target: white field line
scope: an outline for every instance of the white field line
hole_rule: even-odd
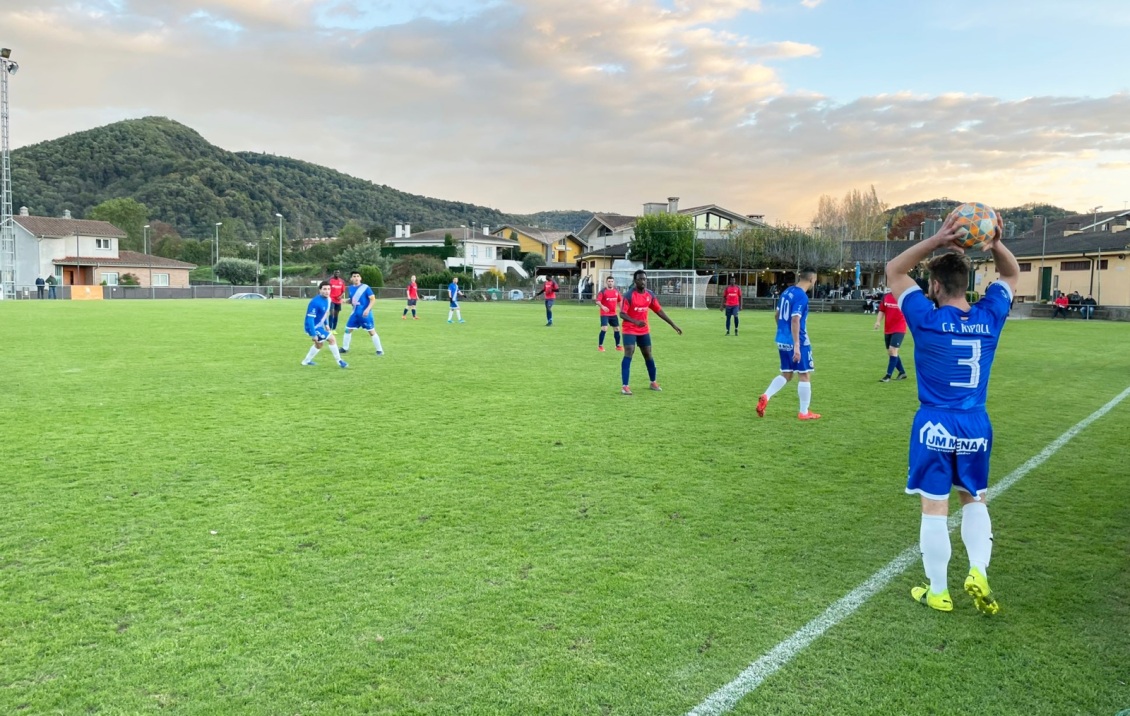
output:
[[[716,716],[728,712],[743,698],[754,691],[766,680],[827,631],[850,616],[872,596],[887,586],[890,581],[919,559],[919,547],[915,545],[906,549],[886,565],[822,613],[747,667],[732,681],[719,689],[690,711],[686,716]],[[1078,434],[1130,396],[1130,386],[1116,397],[1068,430],[1038,453],[1009,474],[990,490],[990,499],[1003,493],[1027,474],[1041,465]],[[959,523],[959,513],[954,513],[947,522],[951,533]]]

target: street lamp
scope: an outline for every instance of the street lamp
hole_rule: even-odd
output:
[[[148,274],[149,272],[148,282],[151,288],[151,296],[153,291],[152,268],[152,261],[148,246],[148,233],[150,229],[150,225],[143,225],[143,250],[147,256],[148,264]]]
[[[1092,230],[1097,226],[1097,212],[1104,207],[1100,205],[1092,208],[1093,214],[1093,221]]]
[[[219,241],[219,227],[222,226],[222,222],[215,222],[215,258],[213,264],[213,272],[215,278],[215,267],[219,260],[220,256],[218,241]]]
[[[282,299],[283,281],[283,215],[280,213],[276,213],[279,223],[279,293],[278,297]]]

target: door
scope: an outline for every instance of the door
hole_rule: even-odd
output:
[[[1050,300],[1051,278],[1052,270],[1052,266],[1048,266],[1040,268],[1039,294],[1039,300],[1044,301]]]

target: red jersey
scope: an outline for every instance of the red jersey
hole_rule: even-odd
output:
[[[733,285],[728,285],[724,291],[724,305],[728,307],[736,306],[740,306],[742,296],[740,287]]]
[[[886,293],[883,297],[878,309],[884,316],[884,334],[907,333],[907,324],[904,316],[898,305],[897,299],[890,293]]]
[[[621,295],[618,290],[605,288],[596,295],[596,300],[600,307],[600,316],[614,316],[618,315],[618,305],[621,299]]]
[[[648,319],[649,315],[649,310],[657,312],[662,308],[657,298],[649,289],[641,292],[631,288],[623,297],[623,303],[622,312],[630,318],[645,323],[641,327],[625,320],[621,332],[626,335],[645,335],[649,333]]]
[[[335,304],[341,304],[343,295],[346,290],[346,285],[345,281],[336,277],[334,277],[329,280],[330,290],[330,301]]]
[[[411,282],[407,287],[407,298],[413,300],[418,299],[418,288],[416,282]]]
[[[544,287],[545,300],[554,300],[559,287],[557,283],[550,279],[545,282]]]

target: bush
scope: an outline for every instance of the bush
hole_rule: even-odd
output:
[[[119,284],[123,286],[140,286],[140,281],[139,277],[131,273],[124,273],[119,279]]]
[[[431,274],[441,273],[446,269],[442,260],[426,254],[409,254],[401,257],[394,262],[390,270],[388,277],[390,281],[400,281],[406,283],[408,278],[413,275],[421,276]]]
[[[456,276],[460,277],[461,290],[466,291],[470,290],[471,281],[469,281],[470,275],[466,275],[461,273],[454,273],[450,270],[417,277],[417,282],[420,288],[445,290]],[[440,298],[444,298],[441,294]]]
[[[284,277],[297,276],[310,276],[312,277],[321,275],[322,271],[320,265],[310,264],[296,264],[288,265],[284,264],[283,269],[283,273]]]
[[[215,272],[218,277],[227,282],[237,285],[249,285],[255,283],[261,268],[254,260],[234,258],[220,258],[215,267]]]
[[[362,282],[375,289],[384,286],[383,274],[380,267],[371,265],[362,265],[356,269],[361,275]]]

